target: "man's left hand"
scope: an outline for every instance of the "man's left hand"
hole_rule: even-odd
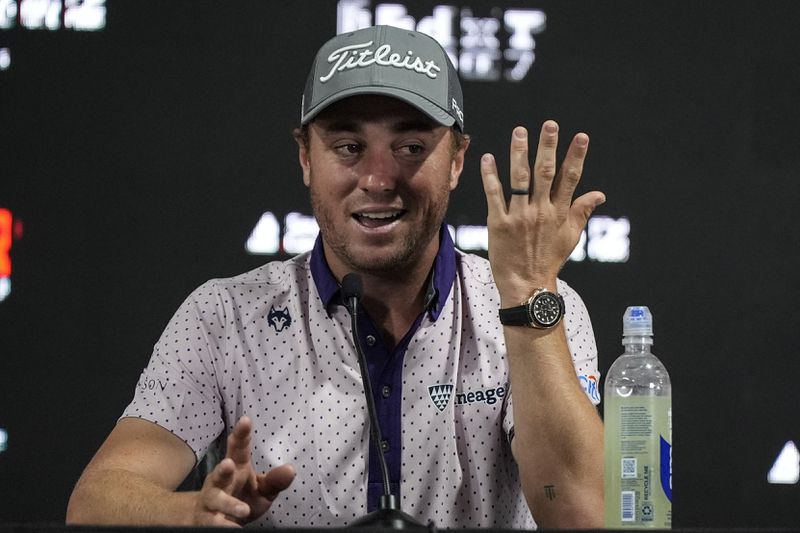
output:
[[[589,136],[580,132],[573,137],[562,165],[557,170],[556,153],[558,142],[558,123],[548,119],[542,127],[532,173],[529,163],[528,132],[523,126],[514,129],[510,146],[510,184],[512,193],[510,201],[506,204],[494,157],[486,153],[481,160],[481,173],[488,206],[489,257],[503,307],[516,306],[529,297],[534,289],[543,287],[555,290],[555,281],[558,273],[579,241],[580,235],[594,209],[606,200],[602,192],[594,191],[584,194],[573,201],[572,197],[581,177],[589,143]]]

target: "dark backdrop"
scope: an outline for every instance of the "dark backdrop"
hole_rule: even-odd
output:
[[[290,131],[298,119],[300,94],[314,50],[336,31],[336,2],[143,1],[107,3],[107,27],[101,32],[0,30],[0,46],[11,50],[12,67],[0,72],[0,203],[24,223],[12,246],[12,293],[0,305],[0,426],[9,433],[8,449],[0,455],[0,521],[61,521],[71,487],[124,408],[162,328],[185,296],[205,279],[237,274],[271,259],[246,254],[243,243],[263,212],[308,211]],[[800,44],[796,38],[800,4],[788,2],[497,1],[495,5],[543,9],[548,29],[536,37],[536,63],[522,83],[464,82],[467,128],[475,135],[465,173],[450,209],[451,223],[485,224],[485,208],[478,170],[479,155],[490,150],[504,160],[512,126],[521,123],[536,129],[544,118],[558,119],[564,132],[587,131],[593,137],[583,188],[599,188],[609,199],[597,214],[631,219],[631,258],[625,263],[569,262],[561,276],[582,293],[594,322],[604,372],[620,352],[620,319],[626,305],[648,304],[656,317],[656,351],[671,372],[674,392],[676,526],[769,526],[798,524],[798,485],[767,485],[766,474],[785,441],[800,441],[795,388],[798,373],[796,312],[800,139]],[[489,3],[452,3],[486,17],[493,12]],[[419,17],[431,13],[432,3],[405,3]]]

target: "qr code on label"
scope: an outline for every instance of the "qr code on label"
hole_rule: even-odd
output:
[[[621,479],[635,479],[637,476],[637,458],[622,458],[621,467]]]

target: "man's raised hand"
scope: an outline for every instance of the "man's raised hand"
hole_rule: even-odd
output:
[[[207,477],[199,494],[195,510],[194,522],[199,525],[222,526],[236,527],[259,518],[267,511],[280,492],[288,487],[294,479],[296,473],[292,465],[284,465],[274,468],[266,473],[256,473],[251,463],[251,443],[252,421],[244,415],[237,423],[228,438],[226,456]]]
[[[512,193],[510,201],[506,203],[494,156],[486,153],[481,160],[481,173],[488,206],[489,257],[504,307],[515,305],[528,298],[535,288],[544,286],[554,291],[557,274],[578,242],[581,233],[594,209],[606,199],[601,192],[593,191],[571,200],[581,177],[590,137],[581,132],[573,137],[561,167],[557,169],[556,152],[558,141],[558,123],[548,119],[542,126],[532,172],[529,162],[528,133],[524,127],[514,128],[510,145],[510,185]]]

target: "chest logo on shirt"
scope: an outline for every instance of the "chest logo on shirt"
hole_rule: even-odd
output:
[[[453,388],[454,388],[452,384],[429,386],[428,389],[431,400],[440,412],[444,410],[448,403],[452,395]]]
[[[454,402],[455,406],[463,406],[478,403],[484,403],[488,405],[493,405],[499,401],[502,402],[508,391],[508,382],[503,385],[498,387],[493,387],[472,391],[464,391],[461,393],[455,393],[455,398]],[[453,395],[454,386],[450,384],[438,384],[433,386],[428,386],[428,392],[433,403],[440,412],[444,410]]]
[[[274,328],[276,332],[281,332],[291,324],[292,320],[287,307],[277,310],[271,305],[267,318],[269,324]]]

